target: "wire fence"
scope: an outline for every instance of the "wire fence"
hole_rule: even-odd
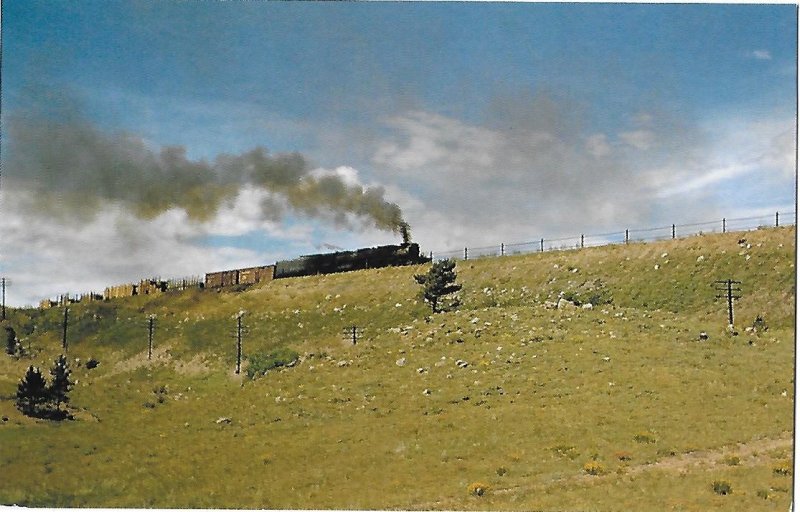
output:
[[[796,211],[790,211],[761,216],[727,219],[687,224],[674,224],[666,226],[648,228],[630,229],[600,234],[580,234],[575,236],[558,238],[542,238],[527,242],[505,243],[479,247],[465,247],[461,249],[429,252],[430,257],[435,260],[449,259],[461,259],[465,260],[486,257],[564,250],[570,250],[619,244],[676,239],[708,233],[723,233],[747,231],[772,227],[796,225]]]

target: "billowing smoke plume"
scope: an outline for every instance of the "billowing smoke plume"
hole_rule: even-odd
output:
[[[92,215],[103,202],[115,202],[123,205],[141,218],[152,218],[171,208],[182,208],[192,220],[201,222],[211,220],[223,203],[234,199],[244,186],[255,187],[272,193],[262,206],[264,218],[279,219],[287,207],[298,213],[347,225],[352,217],[383,230],[399,232],[405,224],[399,206],[385,200],[382,187],[366,187],[346,182],[337,175],[313,173],[308,161],[299,153],[271,154],[261,146],[239,155],[220,155],[213,162],[188,159],[184,147],[174,146],[152,149],[139,138],[126,134],[106,135],[85,121],[64,121],[41,118],[32,120],[15,117],[8,122],[7,156],[4,186],[11,191],[16,188],[35,191],[41,199],[41,212]]]

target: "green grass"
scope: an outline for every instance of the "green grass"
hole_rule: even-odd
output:
[[[280,280],[241,292],[196,291],[72,306],[69,351],[77,384],[71,402],[76,421],[57,423],[27,418],[15,410],[11,396],[29,363],[49,368],[60,349],[61,311],[11,310],[10,321],[32,347],[32,358],[0,358],[0,422],[1,503],[33,506],[406,509],[769,510],[788,507],[792,477],[772,470],[792,455],[786,440],[792,429],[794,330],[794,229],[781,228],[656,243],[462,261],[457,264],[462,302],[460,310],[431,316],[411,276],[425,267],[394,268]],[[255,381],[235,375],[235,315],[245,310],[244,356],[290,347],[302,356],[296,367],[274,369]],[[726,305],[714,297],[713,280],[731,278],[742,281],[743,297],[736,305],[738,337],[728,334]],[[551,310],[544,302],[557,300],[560,292],[586,298],[599,288],[603,301],[592,309]],[[774,442],[776,447],[755,456],[742,453],[734,466],[721,457],[732,446]],[[146,317],[158,315],[154,356],[148,362]],[[704,464],[678,469],[662,464],[702,452]],[[343,338],[342,329],[355,323],[365,333],[356,346]],[[715,479],[731,482],[733,494],[720,496],[711,489]],[[766,320],[767,331],[745,332],[759,314]],[[587,474],[583,466],[594,459],[605,469],[600,475]],[[91,357],[102,362],[94,371],[73,363]],[[470,494],[468,487],[479,481],[490,489],[482,495]],[[752,246],[748,251],[735,243],[744,236]]]

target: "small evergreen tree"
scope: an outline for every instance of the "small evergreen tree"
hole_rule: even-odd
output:
[[[46,382],[38,367],[30,366],[25,375],[18,385],[16,397],[16,406],[24,414],[30,416],[41,416],[43,412],[42,408],[48,404],[50,397]]]
[[[59,412],[61,403],[67,404],[69,401],[68,393],[74,384],[70,379],[71,370],[69,369],[67,360],[64,355],[60,355],[56,360],[53,367],[50,372],[52,377],[52,380],[48,391],[50,400],[55,402]]]
[[[415,281],[422,286],[422,296],[431,306],[433,314],[450,308],[458,306],[458,301],[452,301],[448,306],[442,307],[441,300],[446,296],[457,292],[463,287],[459,284],[456,284],[455,261],[450,259],[446,259],[434,263],[427,274],[420,274],[414,275]]]
[[[6,337],[6,351],[8,355],[15,355],[17,350],[17,345],[16,332],[11,326],[5,325]]]

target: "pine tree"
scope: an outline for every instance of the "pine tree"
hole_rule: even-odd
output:
[[[444,307],[440,306],[442,298],[457,292],[463,287],[459,284],[456,284],[455,261],[450,259],[446,259],[434,263],[427,274],[423,274],[413,275],[416,282],[422,286],[422,296],[431,306],[433,314],[459,305],[457,301],[451,302],[448,306]]]
[[[17,350],[17,345],[16,332],[11,326],[5,325],[6,337],[6,351],[8,355],[15,355]]]
[[[64,355],[60,355],[56,360],[53,367],[50,372],[52,379],[49,389],[49,397],[51,401],[55,401],[57,409],[60,411],[60,406],[62,403],[67,404],[69,401],[68,393],[74,384],[70,379],[71,370],[69,369],[67,360]]]
[[[34,416],[38,416],[42,414],[42,407],[48,404],[50,397],[46,382],[38,367],[30,366],[25,375],[18,385],[16,400],[16,405],[25,415]]]

